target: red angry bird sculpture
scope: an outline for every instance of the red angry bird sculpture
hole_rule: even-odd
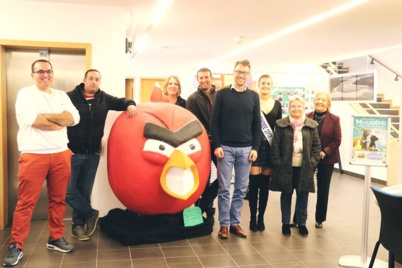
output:
[[[122,113],[115,122],[111,130],[108,142],[108,157],[107,161],[109,182],[113,191],[118,199],[131,211],[146,215],[169,214],[175,214],[194,204],[202,194],[210,174],[210,144],[205,129],[192,113],[178,106],[162,102],[150,102],[137,105],[137,116],[133,118],[128,118],[126,112]]]

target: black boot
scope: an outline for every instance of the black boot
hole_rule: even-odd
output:
[[[249,198],[250,218],[250,230],[254,232],[258,230],[256,218],[257,212],[258,189],[258,176],[260,175],[250,175],[249,188]]]
[[[253,232],[257,232],[258,230],[256,219],[255,215],[254,217],[251,217],[250,224],[250,230]]]
[[[266,175],[260,174],[258,179],[259,181],[259,190],[260,188],[259,195],[258,218],[258,230],[260,231],[265,231],[264,216],[267,205],[269,193],[269,187],[271,175]]]
[[[258,219],[258,227],[257,225],[258,231],[264,231],[265,229],[264,219],[262,215],[262,218],[259,214]]]

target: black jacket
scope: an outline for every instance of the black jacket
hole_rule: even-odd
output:
[[[175,104],[176,105],[177,105],[183,108],[186,108],[186,100],[184,99],[180,96],[179,95]]]
[[[202,124],[207,132],[208,136],[210,136],[210,121],[216,90],[214,84],[209,97],[205,94],[201,88],[198,88],[197,91],[193,93],[188,97],[186,105],[187,109],[195,115]]]
[[[110,95],[99,89],[95,95],[91,106],[90,107],[83,94],[84,85],[82,82],[73,90],[67,93],[72,102],[79,112],[81,118],[79,124],[67,128],[69,141],[68,146],[73,153],[80,154],[91,154],[100,152],[101,148],[101,140],[103,136],[106,117],[109,110],[123,111],[126,110],[129,105],[135,105],[135,101],[123,98],[118,98]]]

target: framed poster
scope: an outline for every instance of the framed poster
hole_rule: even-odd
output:
[[[371,70],[373,71],[354,73],[349,73],[337,75],[330,76],[330,93],[332,101],[375,101],[376,92],[376,88],[375,84],[376,80],[376,74],[375,70]]]
[[[224,78],[222,74],[212,74],[212,84],[215,85],[216,89],[218,89],[222,88],[224,84],[223,83]],[[197,85],[198,87],[198,83],[197,81]]]
[[[352,118],[352,144],[350,154],[350,164],[358,165],[377,166],[381,166],[385,167],[388,165],[389,151],[390,133],[391,117],[387,115],[354,115]]]
[[[272,95],[274,99],[279,101],[281,103],[282,107],[282,117],[286,117],[287,116],[289,112],[289,108],[288,106],[289,102],[289,98],[292,96],[297,95],[301,97],[305,100],[305,91],[304,87],[274,87],[272,90]]]

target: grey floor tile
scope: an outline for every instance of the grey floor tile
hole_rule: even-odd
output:
[[[208,256],[223,255],[227,255],[227,253],[221,245],[194,245],[196,246],[192,246],[192,248],[198,257],[199,256]]]
[[[108,268],[112,267],[125,268],[131,268],[132,266],[132,262],[129,260],[124,260],[122,261],[101,261],[97,263],[97,268]]]
[[[132,260],[133,259],[148,259],[163,258],[164,256],[162,252],[161,248],[157,247],[158,248],[130,248],[130,252]]]
[[[85,263],[90,262],[90,263],[98,261],[97,260],[97,256],[98,252],[96,251],[77,251],[77,250],[73,252],[65,255],[63,259],[63,264],[74,263],[80,263],[80,266],[84,264],[81,263]]]
[[[194,257],[196,256],[194,251],[192,248],[188,247],[170,247],[168,248],[162,248],[163,255],[167,258],[188,257]]]
[[[204,267],[237,267],[236,263],[233,260],[230,256],[226,255],[220,255],[213,258],[212,258],[209,256],[203,256],[199,257],[199,258],[201,262]]]
[[[140,259],[138,260],[132,260],[133,268],[147,268],[151,267],[164,268],[168,267],[167,263],[165,259]]]
[[[230,255],[233,260],[238,266],[253,265],[257,265],[268,264],[268,261],[261,255],[257,253],[252,253],[250,254],[232,254]]]
[[[295,263],[288,263],[274,264],[273,267],[276,268],[308,268],[308,266],[302,263],[297,262]],[[322,268],[324,268],[323,266]]]
[[[92,268],[96,268],[100,267],[99,265],[97,266],[96,262],[87,262],[85,263],[81,263],[78,265],[75,263],[62,263],[60,267],[61,268]]]
[[[169,268],[189,268],[187,267],[195,268],[199,268],[203,267],[199,259],[195,257],[182,257],[178,258],[166,258],[166,262],[167,262]]]
[[[261,254],[268,262],[272,264],[289,263],[293,263],[300,262],[300,260],[295,256],[289,252],[287,251],[283,251],[281,252],[269,252],[261,253]]]
[[[120,249],[100,250],[98,252],[98,259],[97,257],[98,262],[107,261],[112,261],[127,260],[131,260],[130,255],[129,249],[126,247],[127,248]]]

